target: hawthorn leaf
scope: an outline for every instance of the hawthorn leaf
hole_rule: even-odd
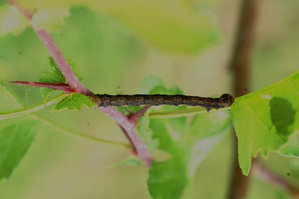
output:
[[[111,166],[110,168],[112,168],[125,165],[130,166],[140,166],[142,165],[142,161],[140,160],[141,159],[135,156],[130,156],[126,158]]]
[[[191,122],[190,127],[190,133],[194,136],[198,137],[199,138],[207,138],[216,135],[223,130],[219,130],[219,126],[216,125],[219,123],[226,123],[228,115],[228,112],[226,111],[216,111],[216,112],[209,114],[199,114],[195,116]],[[211,123],[211,126],[207,125],[201,125],[207,123]],[[226,128],[228,127],[224,126],[222,127]],[[199,132],[198,129],[201,129]],[[213,123],[215,124],[213,127]]]
[[[55,12],[47,8],[67,8],[78,4],[89,7],[92,10],[99,13],[103,13],[113,18],[132,30],[132,33],[137,35],[138,37],[160,49],[176,53],[193,54],[199,53],[205,49],[218,43],[220,39],[220,31],[215,18],[210,14],[211,10],[205,2],[198,1],[198,5],[202,9],[194,9],[194,5],[187,2],[187,1],[159,0],[153,0],[149,1],[145,0],[135,0],[119,1],[103,0],[99,1],[89,0],[82,1],[74,0],[63,1],[59,0],[44,1],[36,0],[20,0],[19,2],[26,7],[38,11],[46,9],[50,12],[45,16],[55,16]],[[45,19],[41,20],[40,23],[53,24],[55,28],[58,20],[59,23],[66,15],[64,11],[62,14],[58,14],[58,18],[55,17],[55,23]]]
[[[19,98],[13,91],[5,82],[0,79],[0,101],[1,99],[0,108],[1,112],[8,112],[14,110],[19,109],[24,107],[24,104]]]
[[[49,57],[50,69],[50,71],[48,72],[43,73],[39,81],[39,82],[48,83],[66,83],[66,82],[65,78],[57,65],[52,57]],[[44,88],[40,88],[40,92],[44,100],[48,100],[46,99],[52,94],[53,90],[54,89]],[[83,79],[81,75],[77,72],[75,64],[71,59],[69,59],[67,60],[70,66],[77,77],[79,81],[82,81]]]
[[[237,98],[232,106],[232,117],[233,123],[238,139],[238,143],[239,163],[242,170],[243,174],[248,175],[250,169],[252,156],[256,157],[260,151],[263,156],[267,156],[269,152],[278,152],[283,145],[288,142],[289,136],[298,131],[299,125],[299,118],[298,114],[299,106],[299,94],[298,90],[299,86],[299,70],[293,74],[285,78],[280,81],[265,88]],[[290,149],[287,153],[291,153]]]
[[[57,81],[55,82],[59,83],[66,83],[66,82],[65,78],[57,65],[52,57],[49,57],[50,67],[52,74],[57,78],[54,80],[54,79],[50,81]]]
[[[66,81],[63,75],[52,57],[49,57],[50,69],[50,71],[49,72],[45,72],[42,74],[40,79],[39,82],[48,83],[65,83]],[[40,88],[40,92],[42,97],[43,97],[44,101],[46,101],[48,97],[52,94],[53,90],[54,89],[44,88]]]
[[[50,6],[40,5],[36,2],[24,1],[26,2],[18,2],[22,6],[30,11],[30,12],[35,11],[31,21],[31,25],[37,30],[44,29],[50,32],[56,32],[61,30],[64,24],[64,19],[70,15],[69,9],[70,5],[70,2],[68,3],[69,5],[62,5]],[[17,7],[6,4],[0,6],[0,34],[3,35],[8,34],[6,33],[18,34],[24,31],[25,28],[29,25],[28,20],[18,11]]]
[[[138,90],[139,94],[152,94],[154,93],[150,93],[153,89],[155,87],[160,86],[165,87],[165,84],[162,78],[152,75],[147,76],[142,82],[141,82]]]
[[[280,154],[287,157],[299,157],[299,131],[296,132],[290,136],[288,142],[286,143],[280,148],[279,153]]]
[[[84,79],[77,70],[76,68],[76,64],[74,63],[72,59],[67,59],[68,64],[69,64],[72,69],[72,70],[80,82],[81,81]]]
[[[58,7],[54,8],[52,7],[48,7],[50,8],[46,8],[38,10],[33,16],[32,20],[31,21],[32,26],[37,30],[44,29],[50,32],[59,31],[61,30],[64,24],[64,18],[69,17],[70,15],[69,8],[63,7]]]
[[[128,115],[136,113],[142,109],[143,108],[145,107],[143,106],[116,106],[115,108],[119,111],[125,115]]]
[[[25,17],[20,13],[19,12],[17,8],[6,4],[0,6],[0,35],[3,36],[9,33],[11,33],[15,35],[17,35],[23,32],[28,25],[28,23]]]
[[[1,150],[0,157],[0,179],[4,177],[8,178],[19,163],[28,150],[35,137],[37,133],[37,129],[36,126],[38,122],[33,120],[26,120],[18,123],[13,124],[0,130],[0,152]]]
[[[158,148],[168,153],[171,157],[170,159],[164,162],[155,162],[149,172],[148,186],[149,191],[153,198],[180,198],[184,190],[192,179],[200,163],[219,142],[222,138],[224,134],[230,130],[230,120],[228,111],[219,110],[211,113],[204,113],[200,115],[203,119],[209,115],[215,115],[210,117],[215,119],[201,121],[198,119],[189,127],[185,127],[184,133],[180,132],[177,133],[168,128],[169,124],[167,119],[151,119],[149,126],[153,133],[153,139],[157,139],[159,142]],[[226,115],[225,119],[221,118],[219,121],[217,119],[219,112],[224,112],[219,115]],[[210,137],[208,135],[210,131]]]
[[[149,172],[149,178],[147,183],[149,187],[150,195],[151,193],[152,198],[157,199],[175,199],[180,198],[183,193],[185,187],[188,183],[188,179],[186,173],[186,168],[182,161],[181,162],[182,157],[172,157],[171,159],[163,162],[154,162]]]
[[[91,108],[96,106],[96,104],[91,101],[87,96],[77,93],[72,93],[64,98],[59,102],[57,104],[54,109],[54,111],[59,111],[64,109],[71,110],[81,110],[84,106],[88,108]]]
[[[223,136],[230,128],[229,112],[226,110],[219,110],[217,111],[208,113],[208,112],[195,116],[190,125],[187,125],[187,117],[169,118],[158,119],[150,118],[148,126],[151,133],[151,140],[157,140],[157,144],[156,148],[165,151],[170,157],[166,161],[158,162],[154,162],[149,172],[149,177],[147,182],[150,195],[155,199],[177,199],[181,197],[185,189],[194,175],[200,163],[219,142]],[[182,91],[177,87],[172,87],[171,89],[167,89],[162,85],[154,85],[156,86],[149,91],[150,94],[156,93],[163,94],[182,94]],[[154,112],[162,112],[181,109],[185,109],[187,106],[162,106],[164,107],[156,108],[152,107],[149,111]],[[139,121],[144,127],[143,121],[142,117]],[[143,130],[147,136],[146,131]]]
[[[199,12],[192,8],[191,5],[183,1],[176,1],[175,3],[171,0],[166,0],[162,2],[158,0],[149,1],[143,0],[129,0],[125,2],[121,1],[114,2],[108,1],[100,5],[90,2],[88,4],[92,5],[92,9],[105,13],[111,16],[133,30],[139,37],[159,48],[169,51],[194,54],[199,52],[206,48],[211,46],[219,41],[219,31],[215,21],[205,12]]]

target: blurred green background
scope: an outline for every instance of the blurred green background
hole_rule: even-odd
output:
[[[71,15],[66,19],[63,27],[52,35],[66,58],[71,58],[84,78],[83,84],[96,93],[108,93],[113,94],[120,92],[131,94],[136,93],[140,82],[149,75],[156,75],[162,77],[168,86],[178,85],[186,94],[204,96],[213,96],[230,91],[231,79],[231,71],[228,65],[237,21],[240,0],[224,0],[146,1],[148,7],[131,0],[126,3],[102,1],[96,3],[91,1],[83,5],[78,1],[70,9]],[[0,181],[0,199],[72,199],[119,198],[126,199],[149,198],[146,187],[147,171],[146,166],[136,167],[124,166],[110,167],[130,155],[130,152],[114,146],[99,144],[58,133],[49,128],[41,130],[29,151],[9,179]],[[264,87],[284,77],[298,69],[299,63],[299,0],[260,0],[259,5],[258,21],[252,59],[251,81],[252,91]],[[0,78],[7,81],[13,80],[38,81],[41,73],[48,70],[48,53],[33,31],[28,28],[17,36],[10,34],[0,37]],[[225,198],[229,180],[231,161],[231,135],[227,135],[215,149],[203,162],[197,172],[194,185],[194,198]],[[127,142],[120,129],[112,120],[97,110],[83,110],[76,112],[51,112],[44,110],[40,114],[67,127],[98,137],[118,141]],[[293,182],[299,184],[299,160],[286,158],[272,154],[265,162],[271,169]],[[248,199],[273,198],[278,199],[289,198],[288,194],[282,189],[252,177]],[[42,101],[38,89],[11,85],[28,106]],[[1,126],[6,121],[0,121]],[[40,1],[42,6],[45,1]]]

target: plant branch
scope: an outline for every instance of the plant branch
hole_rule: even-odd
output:
[[[42,29],[37,30],[31,25],[32,29],[35,31],[39,38],[42,42],[57,65],[64,76],[67,82],[73,90],[74,89],[76,92],[87,95],[92,93],[78,80],[78,79],[72,70],[67,61],[64,57],[56,44],[49,33],[46,30]],[[33,15],[25,9],[19,4],[16,1],[12,0],[5,0],[10,4],[16,6],[23,15],[27,18],[30,23]]]
[[[7,3],[17,7],[18,10],[22,13],[24,17],[28,19],[29,21],[31,20],[33,15],[29,11],[24,8],[18,3],[14,0],[6,0]]]
[[[138,119],[152,106],[147,105],[146,106],[141,109],[141,110],[136,113],[132,115],[129,115],[128,117],[131,122],[136,126]]]
[[[90,92],[78,79],[62,54],[59,49],[50,35],[46,30],[42,29],[40,30],[35,30],[36,33],[52,57],[64,76],[67,82],[70,86],[73,89],[77,92],[82,94],[89,95],[91,94],[91,90]]]
[[[11,83],[21,85],[28,85],[34,87],[40,87],[53,89],[57,90],[61,90],[65,92],[66,93],[70,93],[74,92],[71,87],[67,84],[61,83],[49,83],[35,82],[19,81],[11,81],[8,83]]]
[[[61,71],[70,87],[77,92],[89,96],[92,100],[96,96],[90,91],[79,81],[69,65],[56,44],[55,43],[51,36],[47,31],[43,29],[37,30],[32,26],[31,26],[47,49],[50,54]],[[130,139],[129,140],[136,151],[138,156],[143,160],[148,167],[150,167],[152,163],[152,159],[151,155],[148,150],[144,141],[140,139],[134,127],[130,122],[126,116],[122,114],[113,107],[107,107],[105,108],[98,108],[101,110],[115,121],[122,127],[123,127],[127,135]],[[32,17],[31,13],[26,11],[23,7],[13,0],[5,0],[10,4],[15,5],[19,10],[30,22]]]
[[[147,148],[144,142],[138,135],[135,128],[135,124],[134,126],[127,117],[115,109],[111,107],[99,107],[100,110],[110,117],[125,130],[126,134],[129,139],[139,158],[141,158],[148,167],[150,167],[152,163],[152,157]]]
[[[239,20],[232,55],[230,66],[233,71],[233,90],[236,97],[241,96],[248,93],[249,87],[250,71],[249,73],[251,51],[253,43],[255,24],[256,20],[257,8],[258,0],[241,0],[241,7],[239,15]],[[249,177],[244,176],[242,173],[238,163],[237,143],[237,139],[234,133],[233,147],[234,148],[231,183],[228,192],[228,199],[238,199],[245,198],[247,194]]]

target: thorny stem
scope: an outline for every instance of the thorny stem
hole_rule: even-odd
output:
[[[49,33],[45,30],[43,29],[37,29],[36,30],[34,26],[31,26],[32,28],[38,36],[48,51],[49,53],[53,58],[55,62],[64,76],[67,82],[70,86],[73,89],[79,93],[89,95],[87,94],[91,94],[91,92],[79,81],[69,65],[67,61],[64,57],[56,44]],[[30,24],[32,18],[32,14],[20,5],[20,4],[13,0],[5,0],[10,4],[16,6],[23,15],[28,19],[28,20]]]
[[[76,92],[87,95],[90,95],[91,93],[78,79],[74,73],[66,60],[50,35],[46,30],[42,29],[38,30],[35,30],[36,33],[45,46],[48,51],[61,71],[70,87],[76,91]]]
[[[51,36],[47,31],[43,29],[37,30],[32,26],[33,29],[36,33],[50,54],[61,71],[70,87],[74,90],[79,93],[84,94],[92,98],[95,96],[92,92],[87,89],[77,78],[56,44],[55,43]],[[130,122],[126,116],[122,114],[113,107],[108,107],[104,108],[98,108],[101,110],[115,121],[121,126],[125,129],[126,136],[130,138],[129,140],[137,153],[138,157],[143,160],[148,167],[150,167],[152,163],[152,157],[148,150],[144,141],[140,139],[134,127]],[[22,7],[16,1],[12,0],[5,0],[10,4],[16,6],[19,10],[28,20],[30,22],[32,18],[32,14]]]
[[[153,160],[151,155],[148,150],[144,142],[138,135],[135,128],[135,125],[131,123],[129,119],[121,113],[115,109],[111,107],[100,107],[98,108],[110,117],[125,130],[127,136],[137,154],[137,156],[141,158],[149,168],[152,164]]]
[[[28,85],[34,87],[40,87],[53,89],[65,91],[63,92],[68,93],[74,92],[71,87],[67,84],[61,83],[47,83],[35,82],[19,81],[12,81],[8,82],[11,83],[21,85]]]
[[[146,106],[141,109],[141,110],[134,114],[129,116],[129,118],[136,126],[138,118],[142,116],[151,106],[147,105]]]
[[[258,3],[258,0],[241,0],[241,7],[239,15],[239,21],[237,29],[235,41],[233,49],[231,61],[230,66],[233,71],[233,88],[235,96],[238,97],[242,95],[247,94],[249,89],[249,80],[250,76],[249,72],[250,64],[250,59],[251,51],[253,43],[254,33]],[[237,139],[234,134],[233,146],[234,148],[231,183],[229,189],[227,198],[232,199],[241,199],[246,197],[248,188],[249,177],[244,176],[242,173],[238,163],[237,143]]]

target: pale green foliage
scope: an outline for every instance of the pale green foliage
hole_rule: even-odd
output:
[[[42,74],[40,79],[39,82],[46,83],[66,83],[65,79],[63,75],[54,61],[53,58],[50,57],[49,59],[50,65],[50,72],[45,72]],[[46,99],[47,101],[47,99],[53,91],[53,89],[45,88],[41,88],[40,91],[41,94],[45,102]]]
[[[149,145],[151,149],[156,148],[165,151],[169,156],[168,160],[161,162],[154,162],[149,172],[148,187],[151,196],[156,199],[173,199],[180,198],[186,187],[192,179],[198,166],[215,145],[220,141],[226,131],[227,132],[230,128],[230,123],[228,111],[221,110],[209,113],[203,113],[194,117],[190,125],[187,124],[187,117],[183,117],[163,119],[147,119],[148,115],[141,117],[137,129],[139,134]],[[156,77],[150,76],[142,82],[140,90],[149,91],[150,94],[182,94],[182,92],[176,85],[167,90],[162,80]],[[152,107],[148,112],[162,112],[187,108],[184,106],[164,106],[159,108]],[[150,84],[154,85],[153,89],[149,89]]]
[[[0,100],[1,98],[0,108],[1,112],[7,112],[13,110],[18,109],[23,107],[23,103],[21,101],[7,85],[5,82],[0,79]]]
[[[37,132],[36,126],[37,122],[33,120],[28,120],[17,122],[14,120],[0,120],[0,155],[0,179],[4,177],[9,177],[13,171],[25,154],[30,146]],[[0,106],[0,110],[1,112],[22,107],[23,107],[23,104],[10,88],[0,79],[0,97],[1,101]]]
[[[13,124],[0,130],[0,152],[1,150],[0,157],[0,179],[4,177],[9,177],[14,169],[18,164],[25,154],[29,148],[37,132],[37,128],[34,126],[39,122],[32,120],[28,120]]]
[[[114,167],[126,165],[129,166],[141,166],[142,164],[141,160],[137,157],[135,156],[132,156],[128,157],[111,166],[112,168]]]
[[[87,96],[77,93],[72,93],[64,98],[55,106],[54,110],[57,111],[65,109],[70,110],[80,110],[84,107],[86,107],[91,108],[96,106]]]
[[[81,5],[86,6],[96,12],[104,13],[120,22],[133,31],[138,37],[151,44],[161,49],[174,52],[194,54],[199,52],[206,48],[211,46],[219,41],[219,32],[215,19],[211,18],[210,10],[206,7],[207,2],[197,2],[201,7],[199,13],[192,3],[182,0],[172,1],[174,0],[151,0],[153,1],[141,0],[113,1],[107,0],[96,1],[92,0],[81,1],[79,0],[55,0],[51,1],[39,0],[19,0],[20,4],[29,9],[37,11],[33,14],[32,25],[38,29],[43,28],[50,31],[60,30],[65,17],[69,16],[68,9],[74,5]]]
[[[248,176],[250,168],[252,156],[256,157],[260,151],[266,157],[270,151],[279,151],[281,146],[288,142],[289,136],[299,130],[299,118],[298,114],[299,106],[299,94],[298,90],[299,86],[299,72],[297,72],[292,75],[276,83],[265,88],[241,97],[237,98],[232,106],[232,117],[234,126],[238,139],[238,143],[239,163],[243,173]],[[290,140],[289,145],[283,148],[282,153],[288,155],[298,155],[298,145],[293,145],[294,140]]]
[[[42,9],[35,13],[32,19],[31,25],[37,30],[42,29],[53,32],[54,31],[60,31],[62,28],[64,24],[64,18],[70,16],[69,9],[67,8],[63,8],[59,7],[61,8],[50,8]]]
[[[288,142],[280,148],[279,153],[282,155],[289,157],[299,157],[299,131],[297,131],[290,136]]]
[[[46,83],[66,83],[66,82],[65,78],[60,70],[52,57],[49,57],[50,66],[50,70],[49,72],[45,72],[42,74],[40,79],[39,82]],[[41,88],[40,91],[41,94],[44,100],[44,101],[52,94],[53,90],[54,89],[45,88]],[[80,81],[84,79],[77,73],[75,65],[72,61],[72,60],[69,59],[68,62],[72,69],[75,74]]]
[[[5,35],[9,33],[16,35],[24,31],[25,28],[27,27],[28,23],[24,16],[22,16],[17,9],[17,8],[7,5],[4,5],[0,6],[0,34],[1,36]]]

